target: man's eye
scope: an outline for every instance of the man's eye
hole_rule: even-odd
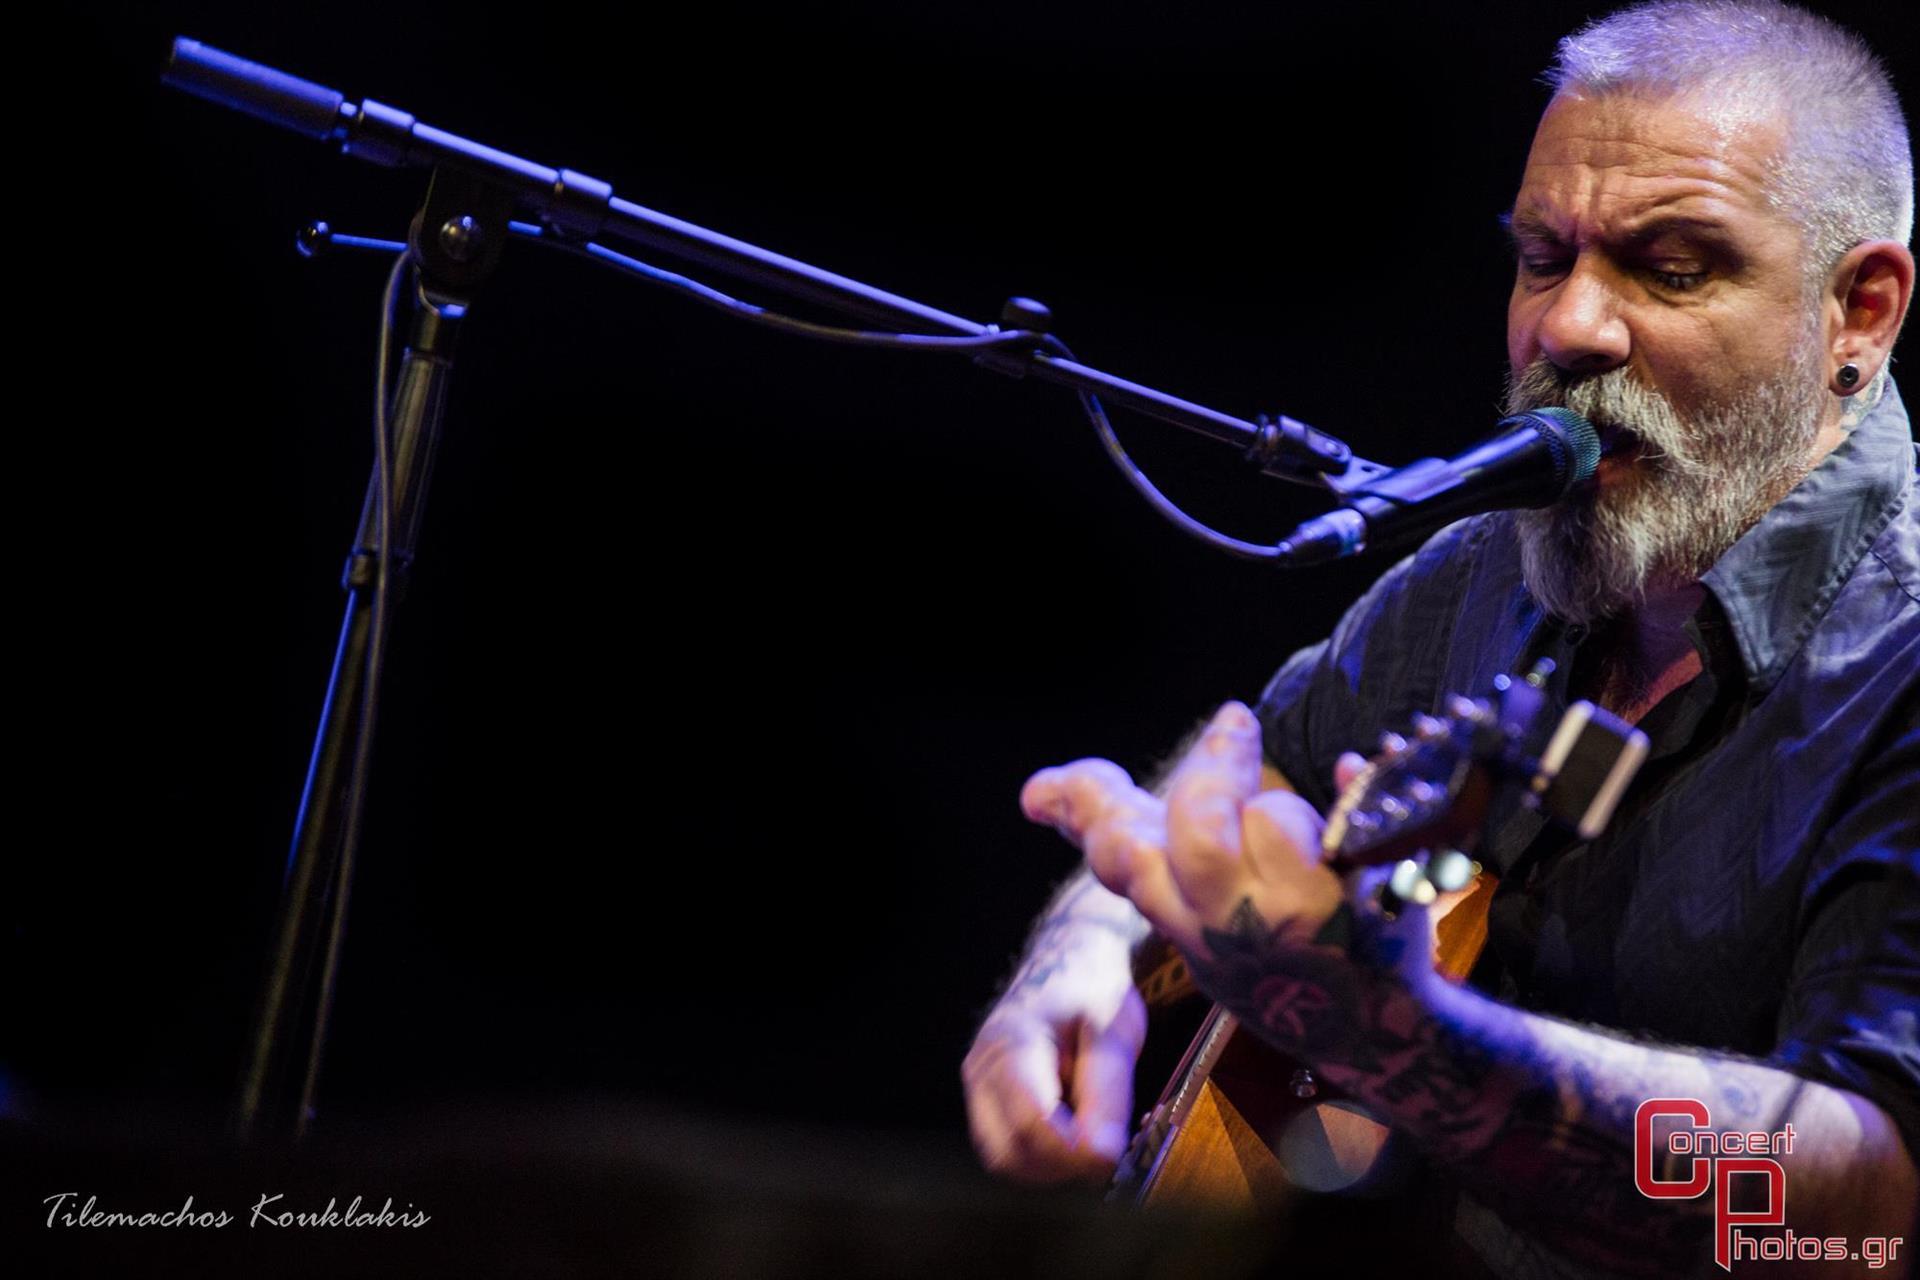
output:
[[[1529,257],[1522,256],[1519,261],[1521,271],[1528,276],[1539,278],[1546,278],[1564,274],[1568,268],[1567,260],[1559,258]]]
[[[1654,280],[1663,287],[1672,290],[1682,292],[1696,289],[1706,282],[1709,273],[1705,271],[1689,272],[1674,272],[1652,269],[1649,273]]]

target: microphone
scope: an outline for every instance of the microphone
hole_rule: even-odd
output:
[[[1511,416],[1498,423],[1504,430],[1451,459],[1424,458],[1372,480],[1347,494],[1342,508],[1303,523],[1278,545],[1280,562],[1288,566],[1314,564],[1359,553],[1368,549],[1420,540],[1457,519],[1493,510],[1550,506],[1594,474],[1602,450],[1593,424],[1569,409],[1550,406]]]

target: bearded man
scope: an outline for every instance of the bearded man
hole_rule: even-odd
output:
[[[1713,1199],[1651,1199],[1635,1189],[1634,1113],[1648,1099],[1697,1099],[1721,1132],[1793,1126],[1786,1225],[1799,1237],[1911,1236],[1920,1192],[1920,526],[1911,428],[1886,367],[1913,289],[1912,170],[1906,127],[1885,72],[1854,35],[1772,0],[1663,0],[1606,17],[1563,42],[1509,223],[1518,260],[1508,316],[1511,410],[1565,404],[1595,422],[1607,452],[1589,486],[1553,509],[1461,521],[1384,575],[1324,642],[1291,656],[1252,709],[1228,703],[1155,794],[1101,760],[1036,773],[1021,803],[1085,850],[1089,872],[1067,884],[1037,929],[1025,962],[980,1031],[963,1071],[974,1141],[989,1168],[1034,1181],[1105,1176],[1124,1144],[1145,1011],[1130,982],[1129,951],[1151,929],[1182,951],[1199,986],[1255,1032],[1397,1126],[1458,1189],[1453,1227],[1490,1270],[1508,1275],[1691,1271],[1711,1266]],[[1545,657],[1558,664],[1547,691],[1557,705],[1588,697],[1644,730],[1652,751],[1606,833],[1587,843],[1554,832],[1519,805],[1493,817],[1478,854],[1498,875],[1486,955],[1465,987],[1436,978],[1423,912],[1388,918],[1319,862],[1320,815],[1373,737]]]

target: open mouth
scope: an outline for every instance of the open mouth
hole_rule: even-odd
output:
[[[1611,422],[1595,423],[1600,443],[1600,450],[1602,458],[1626,455],[1637,455],[1644,452],[1644,443],[1641,437],[1630,429]]]

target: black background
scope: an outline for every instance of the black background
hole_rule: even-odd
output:
[[[1389,462],[1458,448],[1493,422],[1509,269],[1497,227],[1546,92],[1534,77],[1588,6],[759,5],[713,0],[677,7],[124,5],[14,54],[43,90],[15,116],[26,151],[14,196],[17,793],[6,903],[1,1079],[20,1114],[88,1099],[153,1099],[216,1111],[231,1097],[340,604],[336,578],[365,483],[380,258],[298,259],[293,232],[317,216],[348,232],[399,236],[425,187],[423,174],[375,169],[157,85],[168,39],[178,31],[535,159],[604,176],[625,197],[983,321],[1013,292],[1043,298],[1087,362],[1232,412],[1288,411]],[[469,320],[415,584],[399,616],[324,1099],[343,1109],[459,1096],[510,1103],[587,1093],[962,1146],[958,1060],[1034,911],[1075,855],[1018,817],[1016,790],[1033,768],[1091,753],[1141,771],[1221,698],[1252,695],[1285,652],[1320,635],[1380,562],[1284,577],[1192,545],[1155,519],[1113,474],[1064,391],[997,378],[952,358],[851,351],[761,332],[587,266],[514,245]],[[1323,504],[1242,472],[1230,450],[1124,415],[1119,430],[1172,495],[1243,537],[1273,537]],[[1881,49],[1910,97],[1920,76],[1897,5],[1824,5]]]

